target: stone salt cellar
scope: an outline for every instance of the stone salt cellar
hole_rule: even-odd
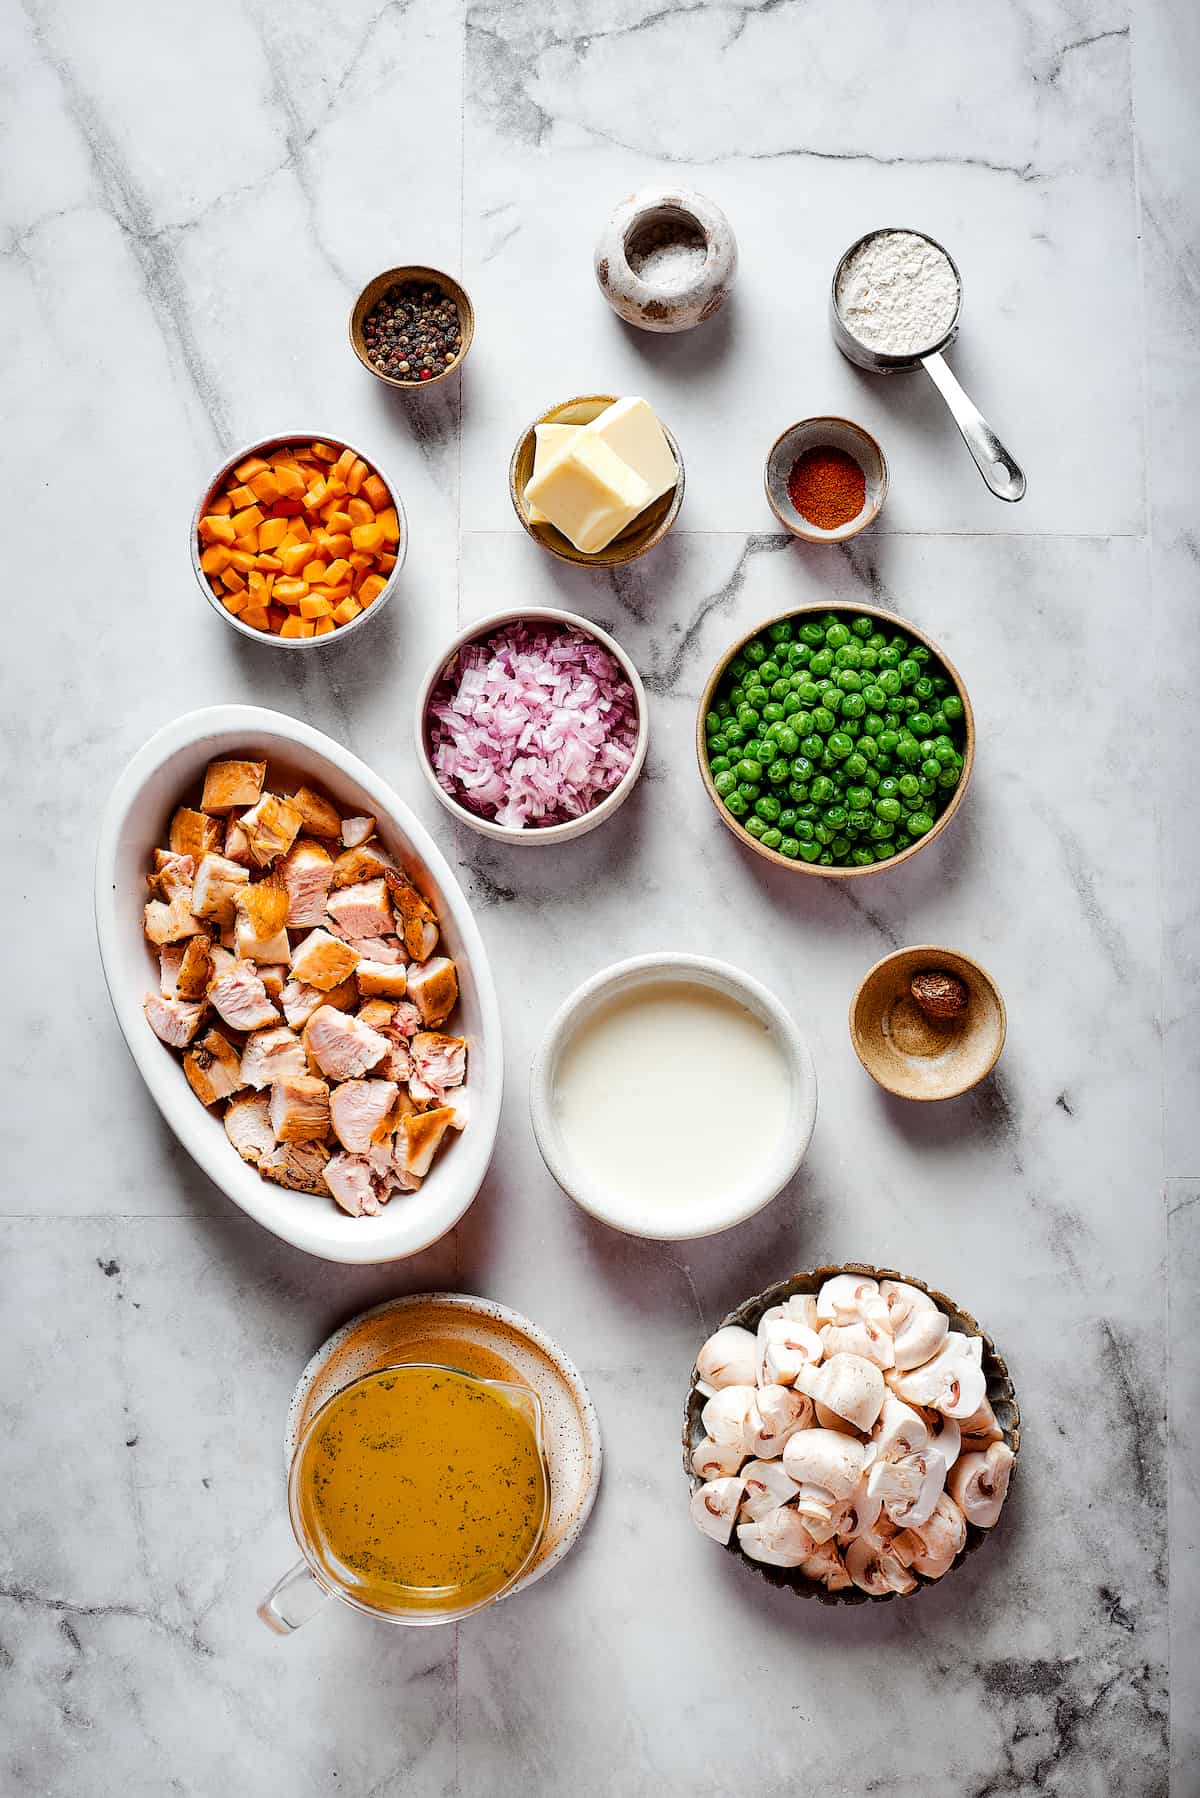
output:
[[[723,305],[737,272],[737,242],[724,212],[696,191],[664,187],[640,191],[620,203],[609,217],[595,250],[595,271],[600,287],[612,309],[630,324],[649,331],[667,333],[686,331],[712,317]]]

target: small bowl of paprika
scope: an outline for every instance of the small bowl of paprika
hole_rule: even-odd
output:
[[[843,417],[811,417],[792,425],[779,436],[766,459],[765,494],[777,518],[792,535],[813,543],[846,541],[873,523],[882,508],[888,485],[888,467],[878,441],[864,429]]]

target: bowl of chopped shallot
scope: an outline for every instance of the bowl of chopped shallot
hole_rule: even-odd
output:
[[[419,689],[414,722],[418,761],[437,799],[452,817],[491,838],[513,844],[544,845],[582,836],[610,818],[627,799],[643,768],[649,742],[646,691],[633,661],[612,636],[581,616],[553,608],[528,608],[491,614],[462,629],[432,663]]]
[[[414,814],[364,763],[306,724],[264,708],[232,705],[192,712],[165,726],[138,751],[116,783],[101,822],[94,901],[101,960],[118,1022],[152,1097],[184,1146],[214,1182],[251,1217],[293,1245],[331,1261],[374,1264],[415,1255],[452,1229],[475,1197],[489,1163],[497,1129],[503,1080],[500,1015],[486,953],[465,897],[446,861]]]
[[[402,501],[377,464],[343,439],[293,431],[256,442],[230,456],[207,485],[191,521],[191,560],[201,590],[222,621],[244,636],[284,649],[314,648],[359,630],[380,613],[394,592],[407,550],[408,530]]]

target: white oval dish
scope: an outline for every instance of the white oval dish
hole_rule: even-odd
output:
[[[504,1082],[500,1016],[486,951],[460,886],[431,837],[403,801],[359,759],[307,724],[262,707],[230,705],[199,710],[175,719],[147,741],[118,778],[101,819],[96,861],[95,910],[101,961],[118,1024],[155,1102],[185,1148],[226,1195],[266,1228],[298,1248],[331,1261],[364,1264],[402,1259],[422,1251],[454,1226],[473,1200],[491,1160]],[[375,816],[381,841],[397,855],[436,910],[446,951],[455,961],[460,981],[461,1033],[469,1039],[470,1121],[415,1194],[394,1199],[377,1218],[351,1218],[334,1203],[272,1185],[236,1154],[218,1117],[209,1113],[189,1090],[180,1059],[155,1037],[143,1014],[143,996],[157,987],[158,967],[141,925],[153,847],[164,844],[172,811],[200,781],[208,761],[237,752],[266,759],[290,778],[319,785],[344,811]]]
[[[648,744],[647,698],[642,680],[632,660],[616,640],[588,619],[558,608],[526,607],[500,611],[476,621],[459,631],[428,669],[417,694],[414,729],[418,764],[437,800],[452,817],[488,837],[511,844],[538,847],[561,842],[584,835],[608,819],[624,803],[643,770]],[[548,827],[521,830],[480,817],[458,803],[439,783],[429,756],[425,730],[425,716],[434,689],[449,661],[466,645],[506,625],[530,621],[548,623],[574,630],[600,643],[619,664],[633,688],[638,711],[639,729],[633,760],[619,783],[597,806],[579,818]]]
[[[808,1045],[791,1016],[764,985],[730,964],[697,955],[663,952],[633,958],[604,969],[577,988],[554,1015],[532,1065],[530,1087],[531,1118],[538,1147],[549,1171],[565,1192],[594,1217],[628,1234],[660,1240],[690,1239],[717,1233],[746,1220],[770,1202],[797,1171],[810,1142],[817,1111],[816,1073]],[[642,1207],[600,1184],[572,1161],[560,1126],[555,1099],[557,1069],[564,1048],[580,1024],[616,994],[663,982],[705,986],[723,993],[747,1008],[773,1035],[790,1070],[791,1100],[787,1122],[772,1158],[739,1185],[716,1200],[698,1202],[677,1218]]]

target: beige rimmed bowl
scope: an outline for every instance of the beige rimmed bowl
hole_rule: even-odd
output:
[[[361,291],[353,307],[349,323],[349,337],[356,356],[373,376],[395,390],[408,393],[427,390],[460,370],[473,342],[475,323],[474,307],[464,287],[445,272],[423,265],[403,265],[378,274]],[[390,288],[406,281],[419,281],[438,288],[455,303],[462,340],[459,351],[453,362],[425,380],[413,380],[391,375],[377,367],[367,355],[363,326],[370,312]]]
[[[374,454],[362,449],[339,434],[316,431],[289,431],[247,444],[228,457],[207,484],[192,516],[190,547],[192,569],[208,603],[224,624],[248,640],[290,652],[314,651],[342,643],[368,625],[384,609],[393,596],[406,559],[409,537],[407,518],[397,487]],[[350,449],[384,482],[400,522],[400,539],[395,551],[396,562],[377,598],[349,623],[337,627],[332,633],[308,638],[282,638],[278,633],[253,629],[227,610],[212,587],[199,561],[203,552],[198,533],[200,520],[219,496],[235,467],[253,457],[266,457],[277,450],[314,443],[323,442],[342,450]]]
[[[683,462],[677,441],[660,417],[659,422],[679,469],[675,487],[660,497],[633,521],[603,550],[589,554],[580,551],[550,523],[532,523],[524,497],[525,488],[532,474],[536,447],[536,427],[541,424],[589,424],[620,397],[615,395],[577,396],[553,406],[531,424],[518,441],[510,461],[509,484],[511,502],[523,527],[543,548],[563,560],[584,568],[609,568],[633,561],[661,543],[673,526],[682,503],[685,481]]]
[[[1019,1458],[1021,1435],[1021,1415],[1006,1362],[975,1318],[946,1296],[910,1274],[857,1262],[822,1266],[787,1277],[737,1306],[714,1329],[737,1325],[756,1333],[764,1312],[796,1295],[815,1295],[826,1280],[844,1274],[902,1281],[926,1293],[949,1318],[951,1328],[982,1338],[982,1363],[987,1385],[987,1395],[1008,1448]],[[906,1594],[869,1595],[856,1587],[832,1592],[797,1569],[781,1568],[753,1560],[742,1551],[735,1532],[724,1551],[772,1585],[827,1605],[886,1603]],[[692,1452],[706,1436],[700,1416],[706,1399],[697,1389],[698,1371],[694,1365],[684,1415],[682,1442],[684,1469],[693,1493],[703,1483],[691,1467]],[[942,1580],[949,1578],[965,1559],[1003,1524],[1004,1509],[996,1525],[989,1531],[968,1522],[966,1544]],[[914,1599],[924,1587],[942,1583],[914,1573],[919,1588],[907,1596]]]
[[[461,629],[431,663],[418,690],[413,723],[418,764],[438,802],[457,821],[496,841],[525,846],[541,846],[568,841],[590,832],[611,817],[627,799],[643,770],[648,746],[648,703],[642,679],[628,654],[612,636],[587,619],[567,611],[548,607],[525,607],[496,612]],[[520,623],[542,623],[572,630],[598,643],[614,657],[634,691],[639,727],[631,764],[616,787],[583,816],[543,828],[517,829],[480,816],[458,802],[438,781],[430,755],[426,719],[432,694],[446,669],[465,646],[487,637],[503,627]]]
[[[864,877],[894,869],[921,852],[940,835],[957,812],[969,784],[975,757],[975,721],[969,695],[957,670],[936,642],[908,620],[871,605],[824,603],[787,609],[761,621],[735,641],[718,661],[703,689],[696,718],[696,752],[702,782],[720,820],[742,845],[769,862],[794,873],[831,879]],[[776,622],[820,617],[830,612],[848,618],[866,616],[879,621],[880,626],[903,632],[925,646],[952,683],[963,706],[963,770],[949,804],[927,833],[894,855],[866,866],[823,866],[789,858],[766,847],[748,833],[726,808],[717,792],[707,759],[705,720],[729,663],[740,653],[746,644]]]
[[[959,1096],[977,1085],[995,1067],[1006,1040],[1006,1012],[1003,998],[993,977],[981,964],[958,951],[934,945],[918,945],[901,949],[876,962],[860,983],[850,1004],[849,1025],[852,1044],[865,1070],[882,1088],[903,1099],[930,1102]],[[968,987],[968,1005],[962,1016],[945,1020],[926,1016],[910,993],[910,982],[917,973],[944,971],[956,976]]]
[[[838,543],[851,539],[875,521],[886,497],[889,476],[886,459],[878,441],[864,428],[847,419],[835,416],[806,418],[787,428],[776,440],[767,457],[764,473],[765,494],[777,519],[793,536],[814,543]],[[810,522],[794,505],[788,493],[788,477],[798,458],[808,451],[821,448],[842,450],[856,461],[865,476],[864,504],[855,517],[835,529],[823,529]]]

